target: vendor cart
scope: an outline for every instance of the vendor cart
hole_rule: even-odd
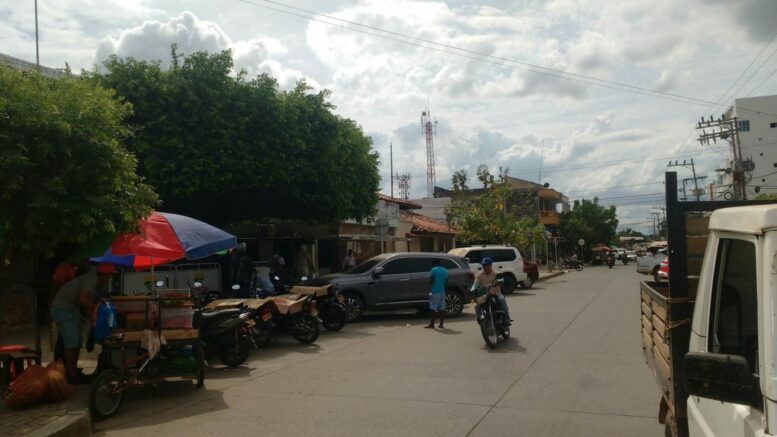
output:
[[[136,384],[154,383],[172,378],[193,379],[198,388],[203,387],[206,364],[199,330],[192,327],[195,300],[189,290],[162,290],[148,296],[116,296],[112,299],[120,328],[114,331],[104,341],[100,355],[95,379],[92,384],[90,399],[90,409],[96,419],[103,419],[115,415],[121,404],[126,390]]]

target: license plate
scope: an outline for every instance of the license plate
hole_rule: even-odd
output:
[[[343,295],[339,295],[338,298],[338,300],[340,303],[344,303],[345,300]]]
[[[262,319],[263,321],[267,321],[271,319],[272,318],[272,314],[270,313],[266,313],[262,315]]]

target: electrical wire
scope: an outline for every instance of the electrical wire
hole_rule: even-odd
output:
[[[734,94],[738,93],[745,85],[751,81],[769,60],[776,54],[777,54],[777,47],[775,47],[775,48],[771,53],[758,67],[748,78],[737,90]]]
[[[750,96],[759,88],[763,85],[773,76],[777,73],[777,69],[773,70],[769,75],[767,75],[765,79],[747,93],[748,96]]]
[[[501,66],[510,69],[535,73],[557,78],[596,86],[684,103],[710,107],[715,107],[719,103],[706,100],[637,86],[629,84],[566,71],[543,66],[513,59],[495,56],[485,53],[418,37],[408,35],[320,13],[315,11],[293,6],[280,2],[269,0],[258,0],[267,3],[282,7],[274,7],[247,0],[238,0],[242,3],[290,15],[344,29],[394,41],[404,44],[432,50],[481,62],[485,62]],[[343,25],[324,20],[316,17],[322,17],[351,25]],[[355,28],[350,26],[356,26],[383,33],[377,33]],[[280,8],[285,8],[302,12],[314,16],[305,15]],[[507,63],[517,64],[525,67],[524,69],[504,64]],[[751,110],[747,108],[737,108],[741,111],[763,112]],[[420,41],[424,44],[415,43],[407,40]],[[447,50],[429,46],[425,44],[430,44]]]

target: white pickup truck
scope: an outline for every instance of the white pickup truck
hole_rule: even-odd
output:
[[[642,343],[647,361],[661,389],[659,420],[666,425],[666,436],[710,436],[741,437],[777,435],[777,204],[725,207],[735,202],[674,202],[669,189],[676,189],[676,179],[672,182],[667,174],[667,208],[671,274],[669,283],[642,282],[641,287]],[[711,218],[699,211],[713,211]]]

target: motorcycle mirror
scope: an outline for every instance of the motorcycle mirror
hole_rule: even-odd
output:
[[[236,284],[235,283],[232,287],[232,290],[239,290],[241,288],[240,285]]]
[[[163,287],[165,285],[164,281],[160,281],[162,280],[158,281],[157,280],[156,285],[158,287]]]
[[[194,282],[194,286],[197,287],[201,287],[202,285],[202,283],[198,281],[196,282]]]

